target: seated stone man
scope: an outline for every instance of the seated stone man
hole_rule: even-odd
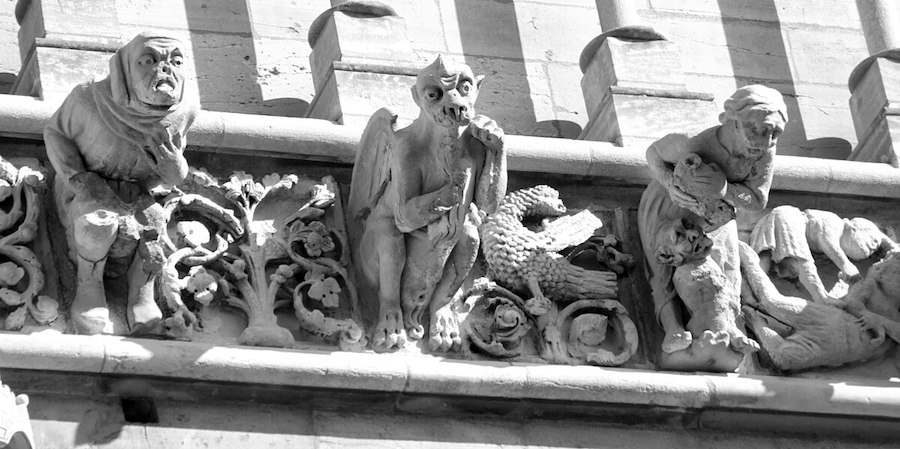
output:
[[[186,133],[199,109],[196,96],[186,93],[184,70],[184,46],[178,39],[161,34],[146,32],[138,35],[110,59],[110,75],[102,80],[81,84],[74,89],[51,119],[44,132],[48,157],[56,172],[54,194],[60,219],[65,226],[70,255],[77,265],[77,286],[70,313],[77,332],[91,334],[112,332],[103,281],[104,275],[120,275],[128,269],[128,321],[133,334],[154,328],[162,315],[155,302],[153,284],[158,272],[153,254],[159,254],[141,238],[143,231],[154,227],[152,209],[157,206],[151,194],[166,191],[186,178],[188,166],[183,154]]]

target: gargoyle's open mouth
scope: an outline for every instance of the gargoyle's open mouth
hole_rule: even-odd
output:
[[[166,77],[158,80],[154,84],[154,89],[158,91],[170,92],[175,90],[176,84],[174,80],[170,78]]]

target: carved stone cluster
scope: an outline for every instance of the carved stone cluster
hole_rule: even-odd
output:
[[[421,339],[423,350],[471,357],[608,366],[656,366],[667,369],[725,371],[745,370],[754,363],[779,372],[838,366],[882,356],[900,340],[900,249],[877,225],[862,218],[845,220],[830,212],[779,206],[766,213],[776,141],[788,120],[781,95],[760,85],[740,88],[726,103],[721,125],[694,135],[670,134],[651,145],[647,153],[652,180],[638,205],[638,225],[652,297],[642,297],[641,270],[625,249],[629,243],[608,232],[597,208],[569,214],[557,191],[545,184],[508,193],[503,129],[474,108],[482,79],[467,66],[439,58],[420,73],[411,94],[422,113],[408,127],[397,129],[397,117],[385,108],[374,114],[361,138],[345,211],[339,186],[331,176],[313,180],[296,174],[253,175],[238,171],[221,178],[187,165],[185,136],[200,106],[182,72],[184,44],[168,36],[143,32],[113,56],[108,78],[76,87],[44,130],[48,157],[55,173],[53,186],[45,185],[42,173],[0,159],[0,328],[13,332],[49,326],[68,333],[101,333],[289,348],[312,342],[353,350],[398,351]],[[824,253],[840,272],[836,286],[826,290],[816,253]],[[760,214],[747,244],[740,240],[736,221],[742,211]],[[615,233],[627,237],[630,214],[616,209]],[[42,207],[41,198],[51,188],[55,214]],[[784,278],[799,278],[792,294],[783,294]],[[59,278],[48,278],[41,261],[59,268]],[[633,314],[648,309],[652,301],[656,320]],[[638,331],[651,343],[641,352]],[[645,330],[659,323],[662,335]]]

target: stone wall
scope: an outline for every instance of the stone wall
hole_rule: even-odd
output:
[[[784,93],[792,118],[780,145],[779,153],[844,158],[857,141],[849,111],[846,81],[853,67],[868,55],[854,1],[732,0],[641,0],[638,11],[640,19],[679,45],[689,91],[713,94],[718,105],[738,86],[762,82]],[[461,59],[488,76],[480,102],[482,112],[496,118],[513,134],[576,138],[589,119],[579,84],[582,75],[577,64],[581,49],[601,31],[597,5],[593,0],[544,1],[540,0],[495,1],[469,0],[392,0],[388,2],[405,21],[416,64],[426,64],[441,52]],[[115,0],[120,34],[124,39],[145,28],[164,28],[191,38],[203,108],[209,110],[303,117],[315,94],[310,67],[307,34],[314,19],[337,1],[319,0],[200,0]],[[0,71],[17,72],[14,41],[17,28],[11,13],[13,2],[7,1],[0,19]]]

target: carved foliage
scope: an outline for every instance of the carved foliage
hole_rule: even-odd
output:
[[[195,312],[216,299],[240,311],[247,317],[248,325],[238,337],[238,343],[257,346],[292,347],[296,338],[288,329],[279,325],[276,309],[293,307],[300,322],[300,329],[321,339],[339,342],[343,349],[356,349],[365,345],[361,329],[352,319],[336,315],[350,315],[356,302],[354,285],[346,269],[349,259],[336,183],[328,176],[319,184],[302,182],[294,175],[268,175],[257,181],[243,172],[236,172],[224,183],[202,171],[192,171],[184,188],[188,192],[165,203],[170,215],[166,240],[169,252],[159,287],[172,314],[166,320],[167,331],[172,337],[190,339],[194,330],[202,328]]]
[[[38,324],[48,324],[58,318],[58,303],[49,297],[38,295],[44,285],[44,276],[41,264],[35,255],[27,246],[35,239],[41,207],[38,191],[43,184],[43,175],[26,167],[17,168],[0,157],[0,322],[3,330],[19,330],[25,325],[27,312]]]

